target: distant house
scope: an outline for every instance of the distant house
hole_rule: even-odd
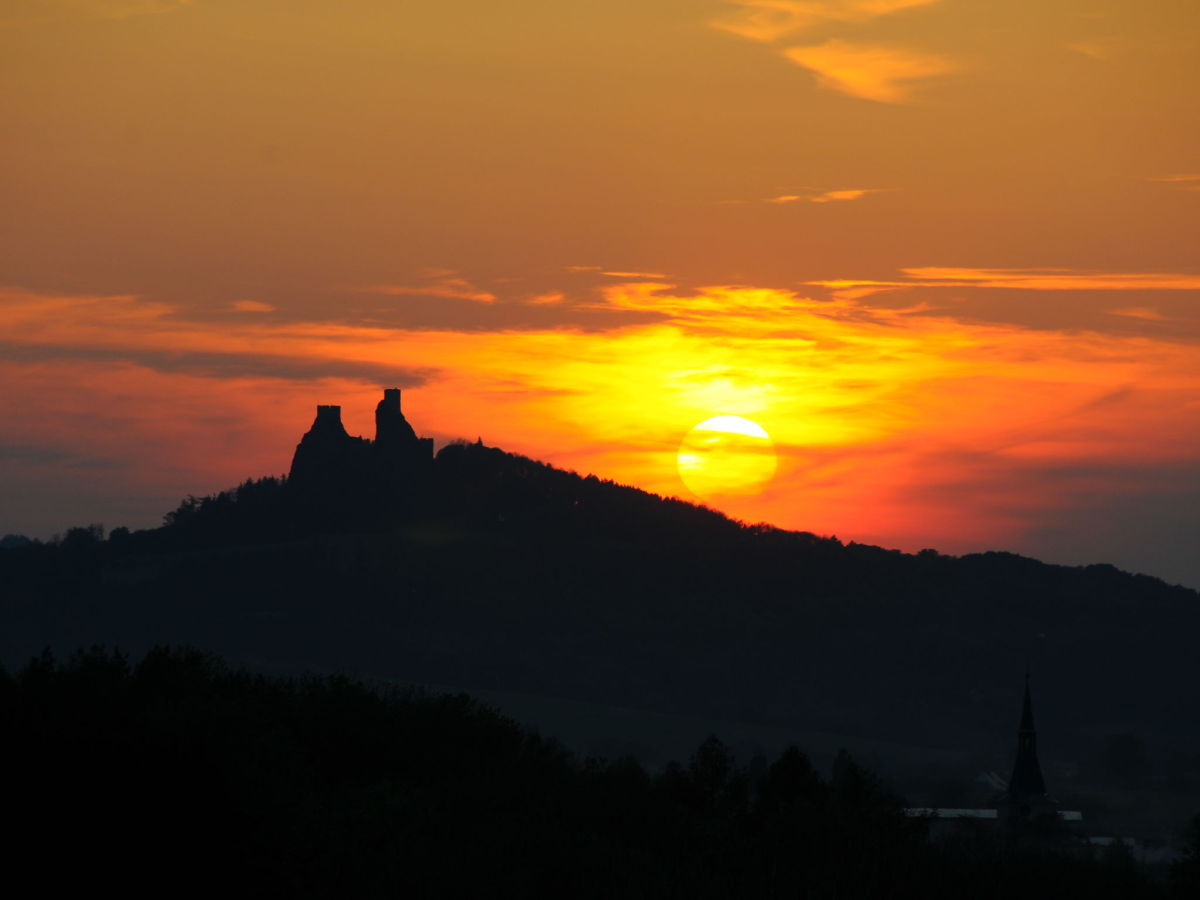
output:
[[[905,814],[911,817],[922,817],[926,816],[935,819],[970,819],[997,820],[999,815],[997,809],[946,808],[924,807],[914,807],[904,809]]]

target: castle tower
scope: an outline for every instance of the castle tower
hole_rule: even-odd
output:
[[[410,496],[428,479],[433,459],[433,438],[419,438],[401,411],[401,390],[389,387],[375,408],[376,436],[374,441],[348,435],[340,420],[341,406],[318,406],[316,420],[297,446],[289,476],[289,484],[301,492],[315,493],[328,497],[339,493],[347,503],[387,497],[393,502],[402,496]]]
[[[401,392],[399,388],[389,388],[384,390],[384,396],[377,405],[375,412],[376,432],[375,443],[380,449],[385,451],[412,445],[418,440],[415,431],[405,418],[401,410]]]
[[[316,418],[309,432],[313,434],[326,435],[339,437],[348,435],[341,420],[341,405],[318,405]]]
[[[361,438],[352,437],[347,433],[341,420],[341,407],[337,405],[318,405],[316,417],[309,431],[305,433],[296,449],[289,474],[289,483],[295,486],[308,488],[331,487],[344,481],[343,473],[351,471],[360,464],[367,445]]]

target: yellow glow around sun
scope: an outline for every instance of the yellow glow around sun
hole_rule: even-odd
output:
[[[760,493],[775,475],[777,464],[775,447],[766,431],[757,423],[738,416],[716,416],[697,424],[684,437],[677,454],[678,471],[685,485],[696,495],[703,498],[750,496]]]

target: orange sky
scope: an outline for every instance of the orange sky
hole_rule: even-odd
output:
[[[778,474],[763,495],[722,505],[734,516],[913,550],[1011,549],[1066,563],[1106,561],[1200,587],[1194,540],[1200,520],[1200,262],[1194,246],[1200,208],[1199,8],[1189,0],[1025,0],[989,5],[953,0],[613,0],[604,3],[348,0],[10,0],[0,12],[0,285],[0,530],[46,535],[84,521],[150,525],[183,494],[212,492],[250,475],[283,472],[317,402],[342,403],[350,431],[366,433],[379,386],[401,384],[416,429],[444,440],[462,436],[689,499],[673,463],[682,435],[710,415],[739,415],[762,424],[780,452]]]

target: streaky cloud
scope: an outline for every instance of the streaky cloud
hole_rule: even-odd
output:
[[[428,284],[406,285],[378,285],[365,289],[371,293],[398,295],[413,295],[468,300],[481,303],[494,303],[498,299],[494,293],[477,288],[465,279],[458,277],[440,277]]]
[[[1069,42],[1065,45],[1068,50],[1095,60],[1101,61],[1110,59],[1117,55],[1120,49],[1120,39],[1113,37],[1106,37],[1102,38],[1085,39]]]
[[[820,193],[800,194],[787,194],[765,199],[763,202],[778,205],[785,205],[800,202],[819,204],[847,201],[859,199],[869,194],[883,192],[891,189],[881,188],[868,188],[864,189],[844,189],[824,191]]]
[[[715,28],[752,40],[767,43],[808,30],[825,23],[849,23],[864,22],[900,11],[936,4],[940,0],[730,0],[738,9],[709,23]]]
[[[1108,310],[1109,315],[1119,316],[1147,321],[1168,321],[1168,317],[1163,314],[1158,310],[1151,307],[1139,306],[1125,307]]]
[[[172,350],[158,350],[145,346],[92,346],[66,343],[49,345],[25,344],[0,340],[0,355],[13,363],[36,363],[69,361],[131,365],[164,374],[182,374],[210,378],[231,379],[252,377],[299,381],[315,381],[338,378],[372,384],[393,384],[404,387],[415,387],[425,383],[437,371],[431,367],[413,368],[388,363],[290,355],[266,352],[260,353]]]
[[[271,304],[260,301],[246,299],[235,301],[230,305],[232,309],[239,312],[272,312],[276,311],[277,307]]]
[[[810,202],[818,204],[856,200],[873,193],[878,193],[886,189],[845,189],[843,190],[834,190],[809,198]]]
[[[58,297],[18,292],[0,295],[0,369],[12,383],[39,382],[45,410],[18,443],[67,449],[83,432],[107,459],[127,454],[140,478],[178,481],[184,468],[203,484],[244,476],[243,461],[214,457],[204,431],[213,421],[255,443],[248,455],[268,466],[292,437],[282,423],[308,410],[316,380],[339,398],[373,397],[378,385],[420,386],[421,422],[434,435],[474,437],[664,494],[681,495],[675,449],[694,423],[720,414],[749,417],[773,436],[780,453],[780,473],[763,495],[726,510],[737,517],[802,528],[816,524],[835,533],[956,546],[1014,540],[1051,505],[1070,506],[1071,493],[1049,491],[1036,474],[1053,465],[1152,467],[1195,458],[1200,361],[1194,341],[980,323],[918,304],[899,309],[842,297],[815,299],[797,291],[734,284],[682,289],[654,281],[603,285],[599,305],[630,318],[602,332],[560,330],[434,331],[328,321],[278,322],[275,317],[192,318],[172,306],[124,297]],[[1072,271],[929,268],[908,269],[934,285],[985,285],[1013,276],[1062,279]],[[188,413],[176,431],[160,432],[185,401]],[[1002,496],[993,496],[996,472],[1006,473]],[[17,401],[0,397],[0,415]]]
[[[1200,191],[1200,174],[1185,173],[1187,174],[1174,174],[1165,176],[1153,177],[1146,180],[1151,182],[1170,185],[1178,190],[1193,192]]]
[[[785,50],[784,55],[794,63],[814,73],[821,86],[862,99],[895,104],[910,101],[912,94],[912,82],[952,73],[959,69],[958,64],[945,57],[887,45],[853,43],[839,39],[831,39],[819,45],[791,47]]]
[[[958,282],[990,287],[1019,288],[1038,290],[1191,290],[1200,289],[1200,274],[1141,272],[1091,272],[1068,269],[1016,269],[994,268],[919,267],[902,269],[906,275],[919,280]]]
[[[1054,268],[1013,269],[1005,268],[938,267],[916,267],[901,269],[907,280],[878,281],[874,280],[830,280],[805,282],[833,289],[839,296],[850,298],[851,292],[857,297],[881,291],[919,287],[959,287],[1059,291],[1094,290],[1118,291],[1173,290],[1200,290],[1200,274],[1148,272],[1095,272]]]
[[[863,189],[852,189],[846,190],[830,191],[809,199],[811,203],[822,204],[832,202],[846,201],[859,199],[871,191]]]

